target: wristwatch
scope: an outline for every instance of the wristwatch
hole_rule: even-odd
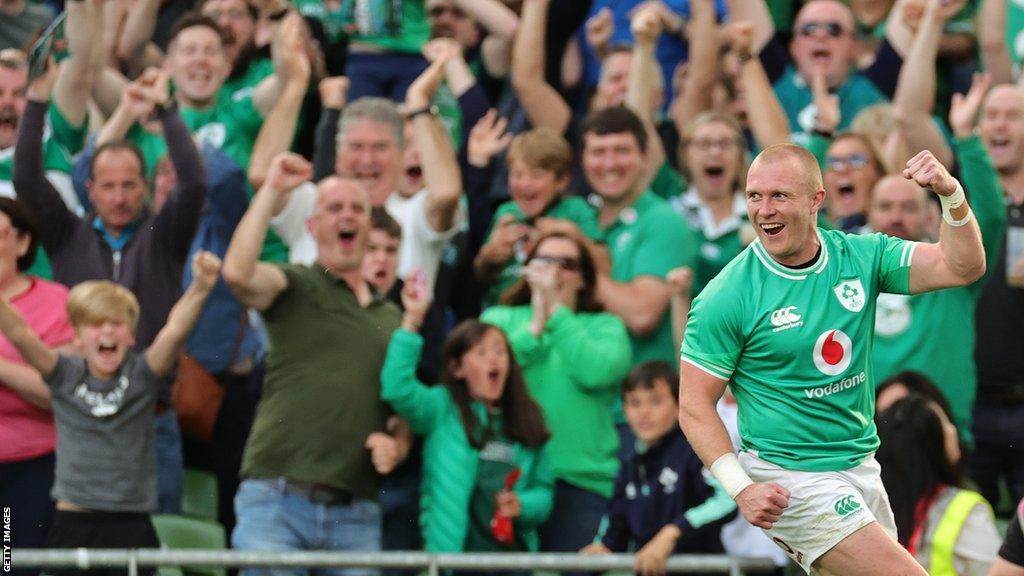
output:
[[[427,114],[436,117],[440,111],[436,105],[429,105],[424,107],[418,108],[407,112],[405,116],[407,120],[411,120],[420,115]]]

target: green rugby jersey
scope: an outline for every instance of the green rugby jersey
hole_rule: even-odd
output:
[[[872,383],[871,344],[875,321],[875,302],[879,292],[908,293],[911,260],[916,243],[878,234],[854,236],[837,231],[818,229],[822,249],[814,265],[801,269],[788,268],[774,261],[757,239],[728,265],[692,303],[682,350],[682,360],[730,383],[738,404],[742,448],[786,469],[810,471],[839,471],[854,467],[877,449],[879,443],[874,422],[874,387]]]

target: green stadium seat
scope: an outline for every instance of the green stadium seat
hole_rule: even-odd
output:
[[[214,521],[218,520],[218,489],[216,476],[211,473],[197,469],[185,468],[183,473],[182,514],[196,518]]]
[[[174,549],[226,549],[226,534],[223,526],[216,522],[175,515],[152,515],[151,520],[163,548]],[[226,576],[225,568],[207,567],[193,567],[185,566],[180,568],[183,576]]]

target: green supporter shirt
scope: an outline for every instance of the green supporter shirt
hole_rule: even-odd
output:
[[[244,170],[248,169],[253,148],[264,120],[263,116],[255,106],[252,97],[252,86],[235,91],[229,99],[223,87],[214,105],[206,109],[181,108],[179,112],[185,124],[201,142],[221,150]],[[264,261],[277,262],[288,262],[288,248],[276,233],[269,229],[259,258]],[[161,156],[166,153],[166,146],[164,142]],[[254,192],[250,188],[248,192],[251,197]]]
[[[86,122],[76,128],[63,115],[55,104],[51,103],[48,110],[43,142],[43,164],[48,178],[60,192],[64,196],[76,198],[71,176],[74,166],[74,156],[83,149],[88,127]],[[0,196],[16,198],[12,180],[13,174],[14,146],[0,151]],[[34,264],[26,272],[45,279],[52,279],[52,269],[46,253],[40,245]]]
[[[352,30],[349,42],[370,44],[387,51],[419,54],[421,48],[429,39],[429,23],[426,16],[424,0],[342,0],[342,17],[346,27]]]
[[[250,62],[243,73],[225,81],[220,90],[218,98],[226,102],[239,102],[248,97],[250,98],[253,91],[260,82],[274,73],[273,64],[271,58],[258,58]]]
[[[754,233],[748,221],[746,203],[742,195],[738,193],[734,196],[733,215],[719,223],[714,222],[711,211],[704,206],[695,189],[691,188],[682,196],[671,202],[674,209],[686,219],[691,228],[696,231],[699,242],[693,274],[692,296],[696,297],[704,288],[731,260],[737,256],[754,237]]]
[[[602,240],[609,248],[612,262],[611,279],[621,283],[627,283],[641,276],[651,276],[664,280],[670,270],[683,266],[694,266],[698,241],[694,232],[667,202],[648,191],[641,195],[632,206],[623,209],[613,223],[602,230]],[[650,334],[643,336],[630,335],[634,365],[649,360],[663,360],[673,364],[676,360],[675,348],[670,321],[670,314],[667,309],[656,329]]]
[[[877,449],[879,442],[874,423],[874,390],[871,354],[876,298],[880,292],[908,293],[910,265],[916,243],[877,234],[859,236],[819,229],[821,251],[813,265],[798,270],[777,264],[757,239],[722,271],[692,303],[682,350],[682,360],[717,378],[728,381],[737,400],[741,448],[786,469],[808,471],[842,471],[856,466]]]
[[[1021,66],[1024,61],[1024,4],[1016,1],[1007,2],[1006,27],[1006,39],[1010,56],[1014,65],[1015,72],[1019,73]]]
[[[323,0],[293,0],[292,3],[304,17],[311,18],[320,22],[323,28],[326,37],[329,43],[334,44],[343,38],[345,34],[344,26],[345,22],[340,9],[330,9]]]
[[[975,305],[986,280],[982,279],[968,286],[911,295],[885,294],[879,295],[872,358],[878,381],[905,370],[915,370],[928,376],[945,395],[951,407],[954,419],[962,438],[970,444],[974,441],[971,434],[972,412],[977,385],[974,359],[975,337]],[[1006,216],[1001,183],[983,144],[977,136],[957,140],[961,177],[973,211],[982,233],[989,273],[995,268],[1006,227]]]
[[[503,490],[506,476],[516,468],[515,455],[515,445],[501,433],[501,415],[499,411],[488,420],[485,433],[487,438],[479,454],[476,481],[469,501],[469,521],[464,550],[468,552],[504,552],[527,551],[525,544],[517,537],[507,545],[497,541],[492,534],[490,525],[496,509],[496,495]]]
[[[563,196],[546,210],[538,217],[564,219],[576,224],[584,235],[594,241],[600,241],[601,233],[597,220],[597,212],[585,200],[577,196]],[[492,303],[497,302],[502,293],[514,284],[521,276],[526,254],[523,252],[518,254],[508,261],[500,273],[496,284],[491,287],[488,292],[488,301]],[[512,200],[503,203],[496,209],[492,222],[492,228],[488,234],[488,242],[493,232],[493,223],[508,215],[514,217],[516,221],[531,224],[533,223]]]
[[[398,307],[378,295],[368,307],[361,307],[348,284],[318,267],[282,265],[289,286],[263,313],[271,345],[267,360],[263,391],[243,456],[242,477],[259,478],[285,477],[289,480],[324,484],[347,491],[360,498],[377,501],[379,477],[363,444],[370,433],[383,430],[388,410],[380,398],[380,375],[390,337],[402,320]]]
[[[809,143],[816,113],[811,89],[793,66],[789,66],[782,77],[774,85],[775,92],[789,119],[792,142],[806,147]],[[852,73],[847,80],[835,93],[839,98],[840,103],[841,121],[836,130],[842,130],[848,127],[859,111],[872,105],[889,101],[864,75]]]

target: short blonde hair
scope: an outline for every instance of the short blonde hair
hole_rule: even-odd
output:
[[[569,144],[561,135],[549,128],[541,127],[518,134],[512,139],[507,156],[509,167],[515,161],[519,160],[531,168],[552,172],[559,178],[569,175],[572,167],[573,157],[573,151]]]
[[[93,280],[80,283],[69,292],[67,304],[68,317],[73,327],[101,324],[106,321],[122,321],[128,323],[134,331],[137,326],[140,312],[138,300],[131,291],[113,282],[104,280]]]
[[[760,164],[766,164],[791,160],[795,161],[800,169],[800,173],[794,175],[795,178],[802,178],[812,196],[819,190],[823,189],[823,178],[816,157],[806,149],[798,145],[789,143],[774,144],[766,148],[755,158],[750,167],[751,172]]]

